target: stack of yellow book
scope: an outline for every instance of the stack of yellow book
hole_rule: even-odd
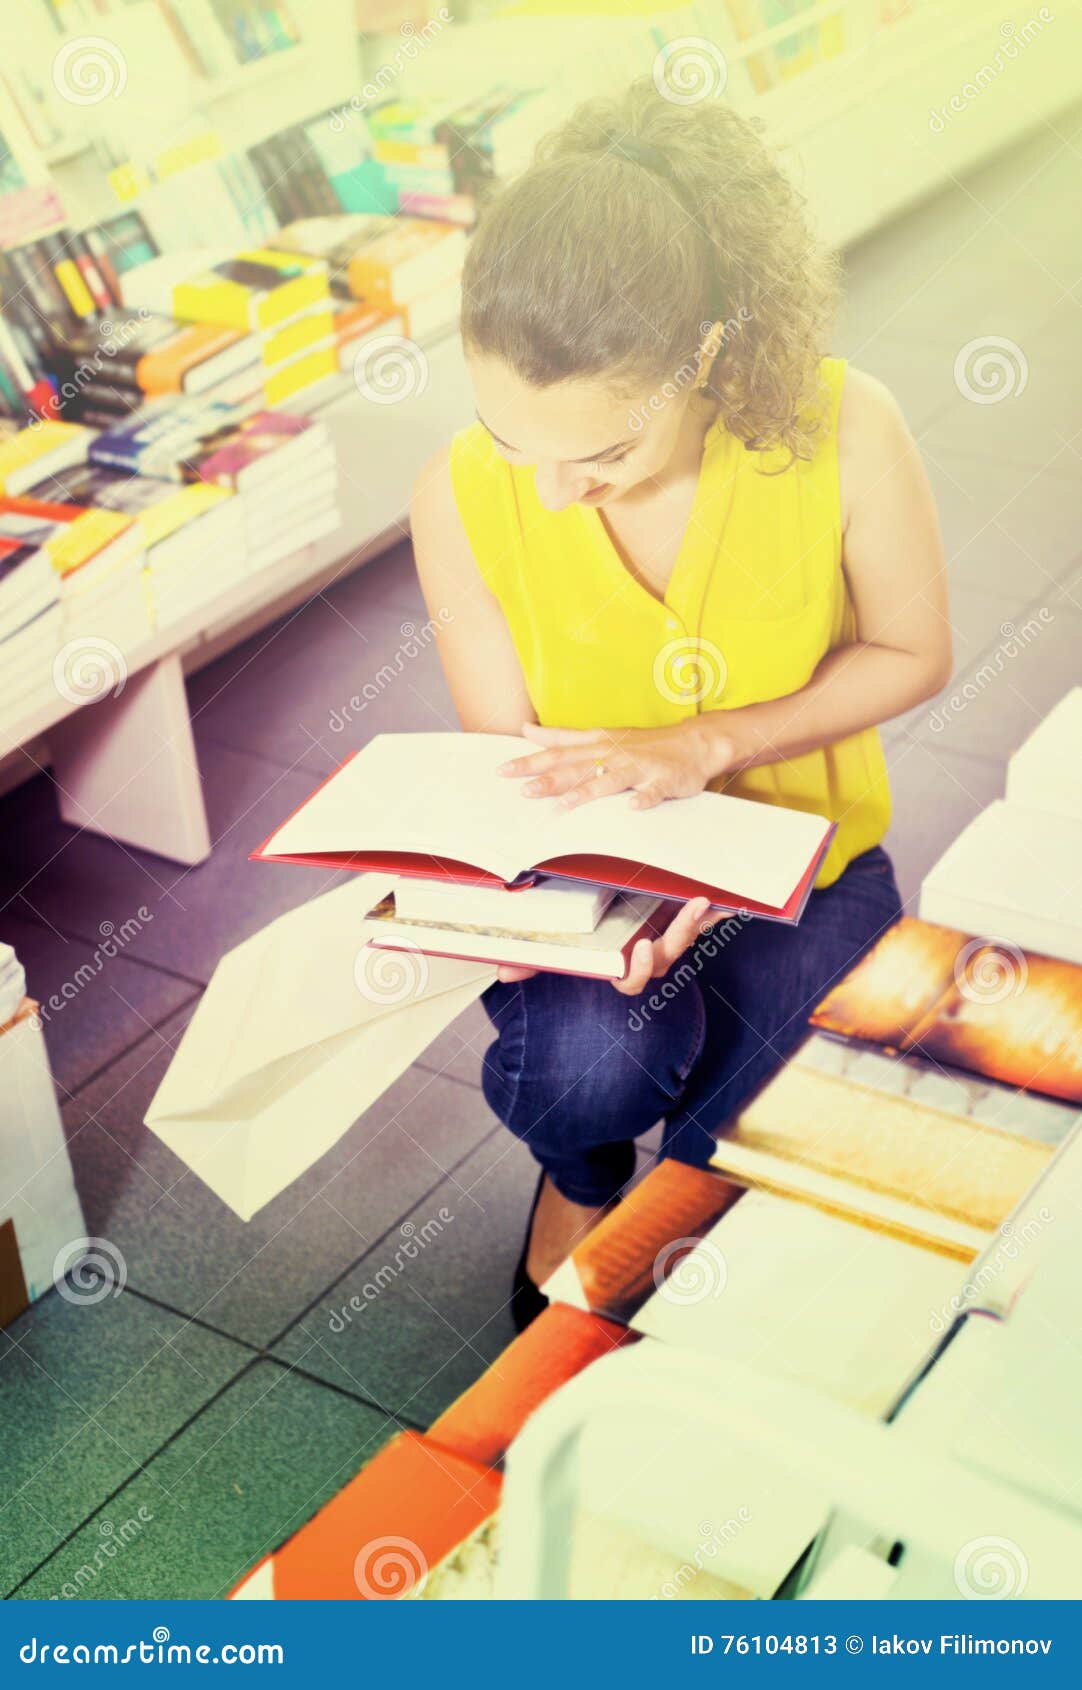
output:
[[[338,365],[328,267],[322,260],[295,253],[261,248],[245,252],[177,283],[172,296],[172,314],[184,321],[212,323],[259,335],[265,402],[274,407],[336,372]]]

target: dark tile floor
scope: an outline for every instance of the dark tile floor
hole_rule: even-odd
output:
[[[425,617],[405,542],[194,677],[189,688],[215,846],[208,862],[190,871],[61,826],[44,776],[0,802],[0,936],[16,945],[35,994],[46,999],[92,957],[108,923],[138,931],[46,1029],[88,1227],[123,1255],[128,1281],[119,1295],[77,1305],[52,1292],[0,1337],[0,1593],[124,1597],[218,1595],[336,1491],[398,1425],[425,1425],[508,1341],[505,1290],[533,1180],[527,1155],[496,1126],[477,1087],[487,1024],[479,1007],[460,1019],[309,1173],[245,1226],[140,1125],[146,1106],[221,951],[334,880],[314,871],[248,863],[247,853],[352,745],[381,730],[450,727],[451,707],[431,646],[403,662],[398,655]],[[1077,217],[1082,117],[1073,113],[851,252],[839,350],[897,391],[923,448],[939,502],[954,587],[958,677],[975,681],[966,707],[925,707],[884,731],[897,804],[891,844],[907,899],[948,840],[1002,788],[1004,758],[1082,670],[1082,223]],[[961,350],[985,336],[1005,337],[1014,393],[995,404],[974,403],[961,393],[955,367]],[[398,1243],[428,1225],[426,1249],[402,1272]],[[341,729],[346,701],[366,690],[370,702]],[[126,1543],[112,1557],[94,1553],[125,1526]]]

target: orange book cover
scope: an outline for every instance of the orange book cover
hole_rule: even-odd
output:
[[[624,1326],[566,1304],[553,1303],[507,1349],[495,1363],[434,1422],[426,1436],[441,1447],[491,1468],[500,1464],[528,1417],[556,1390],[595,1360],[638,1337]]]
[[[182,328],[159,347],[143,355],[137,363],[135,377],[137,384],[149,396],[182,392],[189,371],[245,338],[242,331],[209,323],[193,323]]]
[[[391,1599],[404,1596],[497,1510],[502,1482],[498,1474],[409,1430],[397,1436],[273,1557],[273,1595],[280,1600],[358,1600]]]
[[[914,1053],[1018,1088],[1032,1090],[1072,1103],[1082,1103],[1082,967],[908,917],[895,924],[816,1008],[809,1020],[814,1027],[851,1039],[877,1044],[896,1054]]]
[[[660,1162],[589,1235],[544,1287],[550,1296],[618,1322],[627,1322],[727,1209],[741,1196],[741,1188],[715,1173],[669,1159]]]
[[[403,266],[432,251],[448,238],[461,238],[461,232],[446,225],[423,219],[403,219],[400,226],[377,235],[365,244],[349,262],[347,275],[351,293],[357,298],[387,304],[395,302],[396,279]]]

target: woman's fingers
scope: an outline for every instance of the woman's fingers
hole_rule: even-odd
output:
[[[528,777],[539,774],[558,764],[564,754],[559,749],[548,749],[524,755],[510,760],[496,769],[498,774],[514,778]]]
[[[500,965],[497,971],[497,977],[500,983],[516,983],[534,977],[539,970],[531,968],[508,965]]]
[[[704,919],[711,906],[708,898],[697,898],[688,902],[674,919],[664,934],[656,941],[655,948],[663,965],[659,972],[664,973],[697,939]]]
[[[636,996],[640,994],[655,974],[655,946],[649,939],[643,938],[638,941],[633,948],[627,973],[623,979],[613,981],[616,990],[623,995]]]

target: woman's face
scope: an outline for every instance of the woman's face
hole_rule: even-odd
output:
[[[499,358],[470,354],[467,361],[474,387],[478,417],[490,434],[500,454],[513,465],[533,466],[538,497],[544,507],[555,512],[575,503],[600,507],[614,502],[642,483],[662,476],[673,458],[692,392],[690,380],[679,393],[669,383],[627,398],[615,398],[611,391],[593,381],[567,381],[541,389],[526,383]]]

